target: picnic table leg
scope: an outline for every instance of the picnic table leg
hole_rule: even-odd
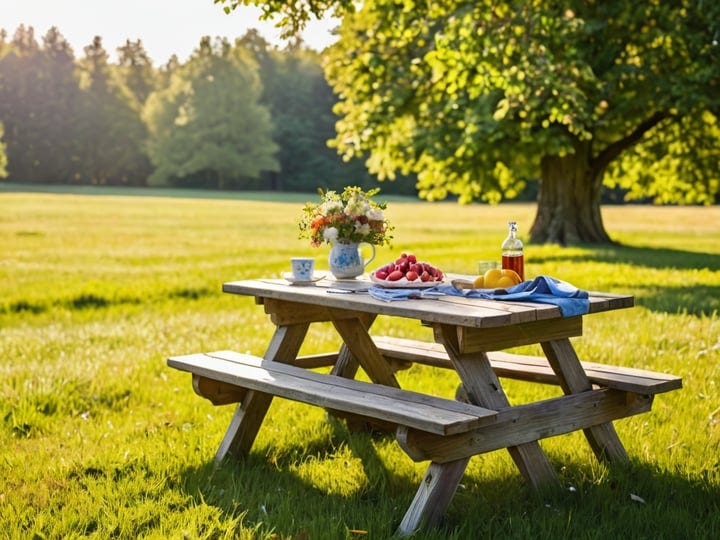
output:
[[[350,318],[338,317],[331,321],[348,349],[357,360],[374,383],[398,388],[399,384],[390,365],[381,354],[368,332],[369,325],[372,321],[365,318]]]
[[[551,366],[560,380],[561,387],[565,394],[577,393],[589,390],[593,387],[583,368],[575,350],[568,338],[564,338],[541,343],[544,352]],[[621,463],[628,462],[629,458],[625,449],[616,432],[612,422],[607,422],[583,430],[586,438],[598,459]]]
[[[456,370],[459,375],[470,402],[494,410],[508,408],[510,404],[492,367],[486,353],[461,354],[455,327],[442,325],[434,334],[441,339]],[[537,491],[560,486],[557,476],[547,457],[537,441],[511,447],[507,449],[519,470],[530,486]]]
[[[254,391],[248,391],[240,404],[236,409],[234,415],[215,456],[215,463],[220,463],[228,454],[238,458],[245,456],[249,452],[272,401],[272,395]],[[308,322],[277,327],[264,357],[267,360],[288,363],[294,362],[309,326]]]
[[[345,343],[343,343],[340,349],[337,360],[331,371],[331,374],[351,379],[354,378],[360,365],[358,361],[354,356]],[[367,317],[361,321],[367,331],[377,316],[373,314],[367,314]]]
[[[397,531],[400,536],[408,536],[421,527],[434,527],[438,525],[446,512],[447,508],[455,493],[469,461],[469,457],[442,464],[433,462],[428,467],[416,494]]]

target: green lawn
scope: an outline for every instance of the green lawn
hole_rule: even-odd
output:
[[[252,299],[221,294],[222,281],[281,274],[292,255],[316,255],[318,268],[325,269],[328,247],[312,248],[297,236],[296,220],[306,196],[266,201],[265,196],[193,197],[194,192],[84,189],[33,193],[1,188],[0,203],[0,538],[192,538],[291,539],[390,538],[409,504],[426,465],[412,463],[391,439],[347,432],[342,425],[326,423],[321,410],[276,399],[248,461],[213,467],[213,455],[231,417],[233,406],[215,407],[192,393],[189,375],[166,368],[165,359],[174,354],[223,349],[263,354],[273,326]],[[615,423],[632,461],[627,469],[599,465],[579,433],[542,441],[566,490],[540,499],[525,486],[506,451],[474,457],[441,529],[415,534],[419,539],[538,538],[720,538],[720,207],[700,208],[617,206],[603,208],[607,230],[621,244],[611,247],[526,246],[526,276],[549,273],[585,289],[634,294],[636,308],[587,317],[583,337],[572,340],[584,360],[640,367],[683,376],[684,389],[657,396],[652,412]],[[392,201],[387,213],[396,228],[393,247],[378,249],[377,266],[408,250],[448,272],[474,273],[478,260],[497,258],[509,218],[517,221],[524,238],[535,214],[533,205],[507,204],[496,207],[406,202]],[[452,373],[416,366],[400,375],[402,384],[452,395],[458,380]],[[336,349],[339,341],[329,325],[312,328],[302,354]],[[428,330],[410,321],[397,325],[380,317],[375,332],[429,340]],[[506,389],[512,403],[556,394],[556,389],[508,381]]]

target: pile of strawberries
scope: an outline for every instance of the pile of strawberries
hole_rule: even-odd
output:
[[[443,273],[436,267],[426,262],[419,262],[414,254],[410,253],[404,253],[393,263],[389,263],[377,269],[373,274],[376,280],[395,282],[405,278],[408,282],[413,282],[418,280],[422,282],[441,282],[443,279]]]

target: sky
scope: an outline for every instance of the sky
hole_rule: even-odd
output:
[[[10,40],[20,24],[33,27],[38,42],[42,43],[42,38],[50,27],[56,26],[72,47],[76,58],[84,56],[83,48],[91,43],[98,34],[112,61],[117,60],[116,49],[128,40],[135,41],[140,39],[154,66],[164,65],[172,55],[176,54],[181,62],[185,62],[204,36],[225,37],[231,41],[245,34],[247,28],[255,28],[270,42],[281,47],[285,44],[273,22],[259,21],[260,10],[253,7],[240,7],[228,14],[210,0],[0,0],[0,27],[8,32]],[[335,40],[330,31],[338,22],[330,20],[312,22],[302,36],[306,45],[320,51]]]

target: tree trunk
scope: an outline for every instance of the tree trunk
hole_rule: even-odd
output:
[[[590,143],[577,142],[574,153],[563,156],[544,156],[541,162],[541,177],[536,218],[530,230],[530,241],[535,244],[550,243],[569,245],[585,243],[596,244],[613,244],[603,225],[600,206],[600,191],[602,180],[602,170],[598,170],[591,165],[591,156]]]

